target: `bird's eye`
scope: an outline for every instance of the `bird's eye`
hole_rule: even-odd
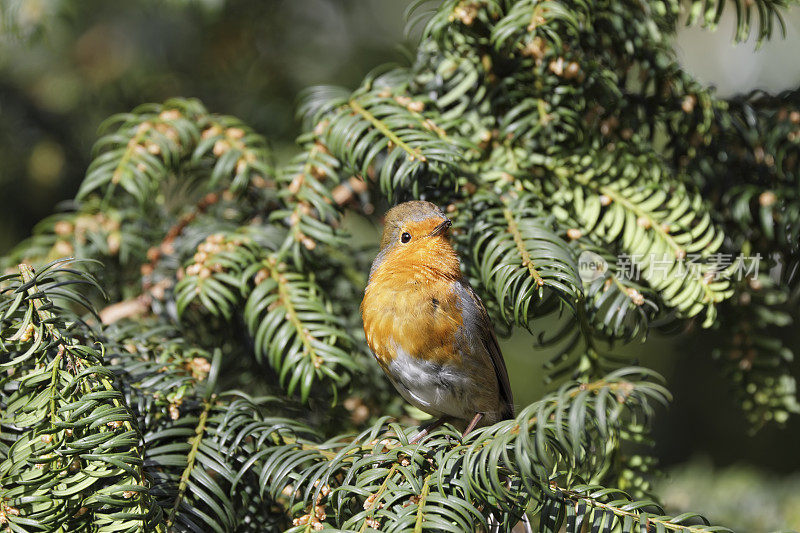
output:
[[[411,240],[411,236],[408,232],[404,232],[401,236],[401,242],[403,243],[407,243]]]

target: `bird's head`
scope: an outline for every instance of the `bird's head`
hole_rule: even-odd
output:
[[[439,207],[432,203],[424,201],[410,201],[398,205],[389,210],[385,217],[385,224],[380,244],[381,250],[373,266],[373,271],[383,265],[399,271],[409,268],[432,269],[443,275],[450,277],[460,277],[460,271],[458,258],[449,240],[449,229],[452,224]]]
[[[382,251],[392,247],[403,248],[411,248],[418,247],[421,243],[431,239],[447,242],[447,234],[451,223],[438,206],[432,203],[424,201],[410,201],[395,206],[386,213],[385,224],[380,245]]]

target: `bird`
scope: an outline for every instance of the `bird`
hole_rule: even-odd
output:
[[[437,205],[426,201],[411,201],[396,205],[386,213],[379,253],[372,264],[361,307],[364,330],[368,344],[378,363],[402,397],[411,404],[436,418],[434,423],[420,431],[410,442],[415,442],[443,423],[450,422],[466,435],[476,428],[514,417],[514,405],[508,374],[492,323],[480,298],[462,274],[459,257],[450,240],[449,231],[452,223]]]

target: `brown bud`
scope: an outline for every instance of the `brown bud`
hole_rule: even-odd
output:
[[[351,189],[346,185],[340,184],[333,189],[331,193],[333,200],[337,205],[342,205],[349,201],[353,197],[353,193]]]
[[[163,301],[166,295],[165,288],[163,284],[157,284],[151,288],[150,294],[157,300]]]
[[[234,139],[240,139],[244,137],[245,133],[243,129],[236,127],[232,127],[227,129],[225,133],[227,137]]]
[[[66,236],[71,234],[74,228],[73,224],[68,221],[64,220],[59,220],[61,221],[56,222],[54,226],[54,231],[57,235],[62,236]]]
[[[159,115],[159,119],[167,121],[175,120],[181,118],[181,112],[176,109],[169,109],[162,111]]]
[[[756,146],[753,151],[753,155],[755,160],[757,163],[761,163],[764,161],[765,157],[765,152],[763,147],[761,146]]]
[[[580,72],[580,65],[576,62],[570,62],[564,71],[564,77],[568,79],[572,79],[577,77]]]
[[[292,180],[289,185],[287,189],[292,195],[296,195],[299,191],[304,181],[304,176],[301,174],[297,174]]]
[[[625,290],[628,296],[635,305],[639,306],[643,305],[645,300],[643,295],[639,291],[632,287],[629,287]]]
[[[109,234],[107,238],[107,244],[110,255],[115,255],[118,253],[121,246],[121,236],[119,232],[114,232]]]
[[[201,135],[202,139],[207,139],[218,135],[222,132],[218,126],[213,126],[203,131]]]
[[[304,235],[301,239],[300,239],[303,245],[309,250],[314,250],[316,247],[317,243],[312,239],[311,238]]]
[[[763,207],[769,207],[773,205],[777,200],[775,193],[771,191],[765,191],[759,195],[759,200],[758,198],[759,204]]]
[[[564,71],[564,59],[560,57],[552,61],[551,61],[548,67],[551,72],[557,76],[561,76]]]
[[[697,98],[693,95],[690,94],[685,96],[681,103],[681,107],[684,112],[688,114],[692,112],[697,102]]]
[[[452,18],[460,20],[464,24],[468,26],[472,24],[478,13],[477,7],[472,4],[462,4],[455,8]]]
[[[739,305],[746,306],[750,304],[752,299],[750,293],[748,292],[742,292],[739,296]]]
[[[315,178],[319,180],[320,180],[326,177],[326,172],[324,168],[316,165],[312,165],[310,168],[310,174]]]
[[[227,141],[219,140],[215,142],[212,152],[214,156],[220,157],[230,149],[230,145]]]
[[[533,57],[538,65],[544,56],[546,51],[546,47],[543,39],[537,36],[523,48],[522,53],[523,55]]]
[[[54,255],[59,256],[69,256],[73,254],[74,250],[72,246],[69,242],[62,240],[58,240],[53,247]]]

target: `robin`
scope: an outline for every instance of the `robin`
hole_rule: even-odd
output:
[[[361,307],[367,341],[379,364],[403,398],[416,407],[438,418],[436,422],[416,435],[412,441],[417,440],[448,419],[467,434],[478,425],[488,425],[514,416],[513,400],[506,368],[491,321],[480,299],[462,275],[458,256],[448,237],[451,222],[435,204],[423,201],[411,201],[394,206],[386,215],[379,253],[373,263]]]

